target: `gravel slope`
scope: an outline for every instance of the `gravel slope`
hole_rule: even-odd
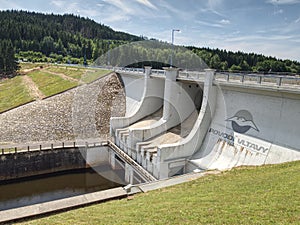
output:
[[[121,84],[116,74],[111,74],[90,84],[82,86],[44,100],[36,101],[4,113],[0,115],[0,144],[11,143],[49,142],[51,141],[74,140],[90,138],[97,138],[109,133],[109,120],[111,116],[123,116],[125,113],[125,94]]]

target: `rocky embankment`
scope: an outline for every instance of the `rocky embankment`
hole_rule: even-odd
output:
[[[111,74],[90,84],[81,86],[63,93],[44,100],[36,101],[4,113],[0,115],[0,144],[11,143],[49,142],[72,140],[86,139],[102,137],[109,133],[109,121],[111,116],[123,116],[125,113],[125,95],[124,90],[116,74]]]

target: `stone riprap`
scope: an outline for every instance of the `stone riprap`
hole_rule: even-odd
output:
[[[123,116],[125,112],[126,103],[124,90],[121,83],[116,74],[111,74],[90,84],[82,85],[78,87],[47,99],[33,102],[9,111],[0,115],[0,144],[24,143],[37,142],[46,142],[57,141],[74,140],[90,138],[97,138],[105,135],[109,133],[109,122],[111,116]]]

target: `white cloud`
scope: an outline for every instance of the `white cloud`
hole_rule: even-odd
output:
[[[300,21],[300,17],[293,22],[298,23],[300,22]]]
[[[229,20],[223,19],[220,21],[218,22],[225,25],[227,25],[231,23]]]
[[[62,0],[52,0],[51,3],[53,5],[56,7],[60,8],[64,7],[66,2]]]
[[[121,10],[124,13],[128,14],[133,15],[134,13],[133,7],[125,2],[126,1],[116,0],[104,0],[102,1],[108,4],[112,5],[117,8]]]
[[[213,9],[215,9],[219,7],[223,2],[223,0],[208,0],[207,6],[208,4],[208,8]]]
[[[0,0],[0,9],[4,10],[9,9],[22,9],[22,7],[14,2],[10,0]]]
[[[278,9],[280,10],[274,10],[274,15],[282,14],[284,12],[283,9]]]
[[[148,0],[136,0],[137,2],[147,7],[157,10],[157,7]]]
[[[198,24],[210,27],[222,28],[224,26],[222,24],[216,23],[212,23],[204,21],[202,21],[199,20],[195,22],[198,23]]]
[[[270,3],[276,5],[284,5],[299,4],[300,2],[300,0],[268,0],[265,2]]]

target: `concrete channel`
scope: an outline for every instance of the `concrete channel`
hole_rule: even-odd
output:
[[[112,150],[111,154],[115,154],[116,155],[130,165],[129,174],[133,175],[132,172],[133,171],[137,173],[144,178],[144,182],[140,184],[129,184],[123,187],[114,188],[102,191],[95,192],[76,196],[27,206],[16,208],[0,211],[0,223],[6,223],[18,220],[65,210],[76,208],[84,206],[91,204],[98,203],[110,200],[124,198],[128,196],[136,194],[142,192],[146,192],[157,189],[166,187],[193,180],[212,172],[202,173],[193,173],[175,177],[166,179],[160,180],[155,179],[149,172],[144,169],[133,160],[125,153],[114,144],[109,141],[106,142],[102,142],[100,146],[108,147]],[[132,181],[132,177],[128,179]]]

